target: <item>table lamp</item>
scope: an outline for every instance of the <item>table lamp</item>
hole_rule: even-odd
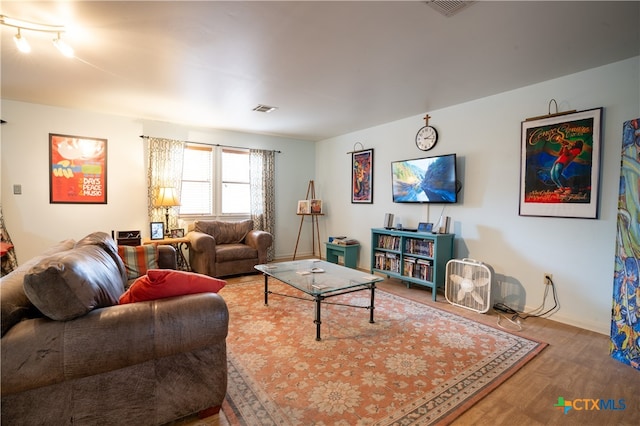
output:
[[[178,199],[175,188],[171,187],[160,187],[157,198],[155,200],[155,206],[165,208],[165,215],[166,221],[165,232],[165,236],[170,236],[169,225],[169,207],[180,206],[180,202]]]

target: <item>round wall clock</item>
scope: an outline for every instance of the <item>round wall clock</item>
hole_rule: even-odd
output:
[[[437,130],[432,126],[426,125],[420,129],[417,133],[415,138],[416,146],[421,150],[426,151],[431,149],[435,146],[437,142],[438,136]]]

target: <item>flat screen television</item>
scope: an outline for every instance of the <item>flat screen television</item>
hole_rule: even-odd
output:
[[[444,155],[391,162],[392,174],[392,195],[394,203],[456,203],[458,188],[456,169],[456,154]]]

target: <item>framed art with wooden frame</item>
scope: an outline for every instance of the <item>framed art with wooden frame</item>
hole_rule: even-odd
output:
[[[352,152],[352,179],[351,202],[361,204],[373,204],[373,149],[367,149],[358,151]]]
[[[150,239],[153,240],[160,240],[164,239],[164,222],[151,222],[150,225]]]
[[[522,216],[534,216],[584,218],[595,219],[598,215],[601,145],[602,107],[578,112],[556,114],[522,121],[521,147],[520,205],[518,213]]]
[[[49,134],[49,167],[50,203],[85,204],[107,204],[107,139],[94,138],[57,134]]]

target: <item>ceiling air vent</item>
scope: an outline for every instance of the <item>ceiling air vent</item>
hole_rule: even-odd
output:
[[[265,113],[269,113],[277,109],[277,107],[269,106],[260,104],[254,108],[253,107],[253,111]]]
[[[429,6],[441,14],[447,17],[450,17],[459,12],[464,8],[475,2],[473,1],[458,1],[432,0],[426,2]]]

